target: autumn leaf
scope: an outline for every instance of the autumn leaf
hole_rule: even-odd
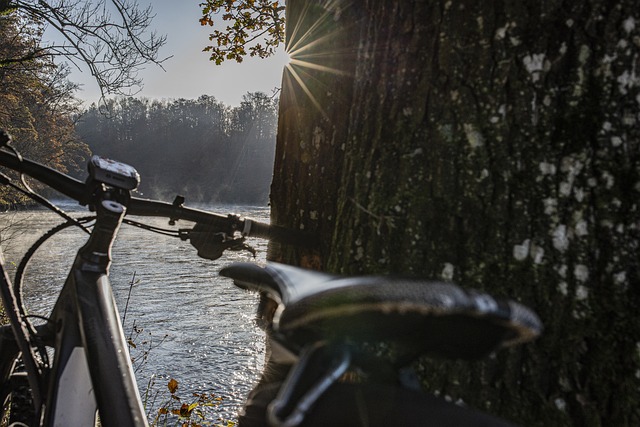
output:
[[[182,417],[186,417],[186,418],[190,417],[192,410],[198,406],[197,403],[189,404],[183,403],[178,411],[177,415],[179,415]]]
[[[175,394],[178,388],[178,381],[172,378],[168,383],[168,388],[171,394]]]
[[[207,26],[205,25],[213,26],[213,22],[211,18],[209,17],[201,17],[199,21],[202,27],[203,26]]]

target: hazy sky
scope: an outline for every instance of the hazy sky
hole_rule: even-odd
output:
[[[153,23],[156,32],[167,36],[167,42],[160,52],[160,57],[173,56],[163,64],[164,69],[150,65],[139,75],[143,78],[144,88],[137,96],[160,99],[179,98],[196,98],[203,94],[215,96],[219,100],[230,106],[239,105],[243,95],[249,92],[261,91],[271,95],[273,88],[280,87],[283,66],[288,60],[283,48],[275,57],[267,59],[248,58],[238,65],[235,61],[218,66],[208,60],[208,54],[201,51],[208,43],[208,37],[211,27],[201,27],[198,21],[201,14],[199,6],[200,0],[153,0],[151,3],[156,16]],[[91,102],[97,101],[99,97],[98,87],[88,71],[79,72],[74,69],[70,79],[83,85],[77,96],[81,99]],[[150,0],[138,0],[139,4],[145,6]]]

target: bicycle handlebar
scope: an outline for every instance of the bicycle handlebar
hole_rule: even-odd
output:
[[[197,209],[184,207],[180,204],[175,204],[154,200],[131,197],[127,207],[127,215],[133,215],[151,217],[163,217],[172,220],[187,220],[208,226],[214,229],[238,231],[247,236],[257,237],[302,247],[313,247],[318,245],[318,237],[311,233],[263,223],[235,216],[225,216]],[[91,203],[91,192],[85,183],[37,162],[24,158],[20,158],[15,154],[0,149],[0,165],[25,174],[39,181],[64,195],[78,201],[82,206]]]

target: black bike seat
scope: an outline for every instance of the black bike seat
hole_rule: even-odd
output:
[[[303,346],[318,339],[331,339],[354,342],[392,340],[422,352],[433,352],[451,358],[480,358],[499,348],[531,340],[542,332],[542,324],[534,312],[517,302],[495,299],[488,294],[472,290],[465,290],[451,283],[386,276],[357,276],[351,277],[332,275],[271,262],[263,266],[253,263],[235,263],[221,270],[220,274],[233,279],[236,285],[244,289],[265,292],[280,305],[272,323],[274,332],[282,334],[290,341]]]

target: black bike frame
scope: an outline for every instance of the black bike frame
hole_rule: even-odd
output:
[[[99,410],[101,423],[107,426],[139,426],[147,424],[134,376],[130,358],[108,277],[108,271],[111,261],[111,249],[126,209],[118,203],[104,200],[97,208],[97,219],[88,242],[80,249],[51,317],[50,324],[54,325],[56,330],[55,345],[56,353],[45,412],[45,425],[92,425],[91,415],[95,418],[96,407],[89,406],[93,394]],[[73,393],[80,403],[68,405]],[[69,382],[75,383],[75,389],[69,389]],[[67,417],[76,417],[81,419],[71,420]]]
[[[29,385],[35,391],[36,418],[47,426],[95,425],[97,411],[103,426],[146,426],[147,422],[135,379],[126,342],[108,277],[108,272],[111,261],[111,248],[125,213],[125,208],[117,202],[106,200],[96,206],[97,218],[88,241],[79,251],[47,324],[37,328],[38,343],[52,346],[54,350],[54,361],[51,371],[45,374],[29,372],[29,378],[39,377],[38,383]],[[17,341],[2,339],[2,370],[6,372],[13,364],[19,348],[23,349],[34,343],[20,343],[19,333]],[[24,366],[29,371],[28,362]]]

